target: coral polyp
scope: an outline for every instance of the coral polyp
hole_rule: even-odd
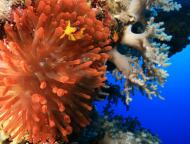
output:
[[[13,24],[7,23],[5,25],[6,38],[0,42],[0,106],[0,121],[3,125],[4,131],[13,139],[22,140],[24,136],[26,140],[33,143],[39,143],[48,142],[53,143],[57,137],[62,136],[67,142],[67,136],[71,134],[73,130],[87,125],[91,122],[88,114],[92,109],[91,102],[98,94],[97,90],[104,86],[106,68],[105,63],[109,56],[107,53],[111,48],[109,45],[110,41],[109,38],[110,32],[108,27],[104,26],[102,22],[96,19],[96,14],[87,4],[86,0],[38,0],[32,6],[28,6],[24,9],[16,9],[13,13]]]

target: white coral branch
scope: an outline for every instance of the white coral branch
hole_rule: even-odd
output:
[[[161,41],[170,41],[172,38],[172,36],[165,33],[165,28],[162,28],[162,27],[164,24],[164,22],[155,23],[154,20],[153,16],[151,19],[150,17],[150,19],[147,23],[147,28],[150,29],[150,28],[154,29],[153,33],[152,34],[152,38],[156,38],[160,40]]]
[[[157,95],[157,87],[156,85],[150,86],[148,86],[148,81],[154,79],[154,77],[152,76],[148,76],[145,74],[141,65],[137,58],[128,57],[119,53],[116,49],[115,47],[110,53],[112,63],[114,63],[125,79],[125,87],[124,91],[123,91],[126,96],[126,104],[129,104],[132,100],[132,98],[130,96],[130,90],[131,90],[130,86],[131,84],[133,88],[135,86],[144,90],[150,100],[152,95]],[[155,76],[158,76],[158,80],[163,83],[163,79],[159,70],[160,69],[150,69],[150,71],[153,70],[157,75]],[[113,71],[116,76],[117,77],[118,72]],[[148,67],[152,68],[151,65]],[[165,78],[165,75],[164,76]]]
[[[126,26],[123,33],[124,33],[122,37],[121,42],[123,44],[134,48],[142,52],[146,50],[146,47],[150,46],[149,41],[148,43],[148,38],[150,37],[153,32],[153,29],[151,28],[146,30],[144,33],[138,34],[132,32],[132,25],[128,25],[130,26]]]
[[[127,12],[129,16],[134,18],[135,21],[139,21],[143,14],[144,9],[147,7],[147,0],[132,0],[127,11]]]
[[[114,15],[115,18],[117,18],[126,23],[129,21],[132,22],[136,22],[141,20],[143,15],[144,10],[147,6],[148,4],[148,0],[131,0],[130,4],[128,1],[129,5],[124,6],[127,7],[122,10],[124,11],[122,11],[118,14]],[[123,1],[127,1],[125,0],[119,0],[119,1],[121,4],[125,2]]]
[[[156,8],[158,9],[162,9],[163,11],[170,12],[168,11],[178,10],[182,7],[181,4],[177,4],[179,3],[172,1],[174,0],[152,0],[151,5]]]

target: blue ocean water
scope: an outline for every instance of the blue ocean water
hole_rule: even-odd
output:
[[[124,116],[128,116],[137,117],[140,122],[141,122],[142,126],[146,128],[151,130],[154,134],[158,135],[162,141],[162,144],[190,144],[190,44],[182,52],[178,53],[172,57],[170,61],[173,64],[167,68],[168,72],[170,75],[166,83],[164,88],[161,88],[162,94],[165,98],[165,100],[161,100],[155,97],[153,100],[148,100],[144,95],[143,97],[140,93],[136,93],[130,106],[130,110],[127,112],[125,106],[121,103],[114,107],[116,114]],[[101,105],[97,105],[97,108],[101,111],[103,104],[99,104]],[[115,82],[112,77],[108,76],[109,81]]]
[[[182,4],[183,5],[190,5],[190,1],[188,0],[176,0],[177,2]]]
[[[164,144],[190,144],[190,44],[185,50],[173,56],[171,59],[172,66],[168,67],[168,71],[170,75],[167,82],[162,90],[162,94],[165,98],[165,101],[161,101],[155,98],[151,101],[146,99],[145,97],[140,96],[140,94],[136,95],[133,102],[131,104],[131,108],[127,115],[137,116],[140,121],[144,127],[148,128],[159,136]],[[123,113],[122,110],[117,113]]]

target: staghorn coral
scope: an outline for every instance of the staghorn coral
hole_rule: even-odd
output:
[[[48,142],[52,143],[60,136],[64,137],[64,141],[68,141],[67,136],[71,134],[73,130],[87,125],[91,122],[88,114],[92,109],[91,102],[98,94],[97,89],[104,86],[106,68],[105,63],[109,56],[106,52],[110,50],[109,43],[109,28],[103,26],[101,22],[96,19],[95,12],[90,9],[85,0],[78,0],[78,3],[74,0],[36,0],[33,6],[28,6],[24,9],[18,9],[14,10],[13,15],[14,24],[5,23],[5,28],[6,38],[0,42],[0,106],[0,121],[3,125],[3,130],[10,135],[11,139],[15,139],[19,141],[24,138],[30,142],[35,143],[41,143]]]

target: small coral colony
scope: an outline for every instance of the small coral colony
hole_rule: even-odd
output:
[[[42,143],[69,143],[72,134],[79,131],[94,122],[90,115],[96,110],[92,102],[106,99],[110,95],[106,92],[111,88],[106,78],[107,73],[111,73],[118,80],[124,80],[124,89],[121,91],[122,99],[128,106],[132,100],[132,95],[137,88],[151,100],[153,95],[163,99],[159,91],[159,86],[163,86],[168,75],[164,68],[170,64],[168,61],[168,50],[170,47],[164,43],[171,40],[172,36],[168,35],[164,32],[164,22],[156,22],[156,18],[157,12],[162,11],[167,12],[180,9],[181,5],[171,0],[33,0],[0,0],[0,13],[2,38],[0,41],[0,118],[1,128],[10,141],[17,143],[24,141],[35,144]],[[105,135],[106,139],[112,139],[109,135]],[[104,144],[105,139],[98,143]],[[117,99],[117,94],[113,97]]]

